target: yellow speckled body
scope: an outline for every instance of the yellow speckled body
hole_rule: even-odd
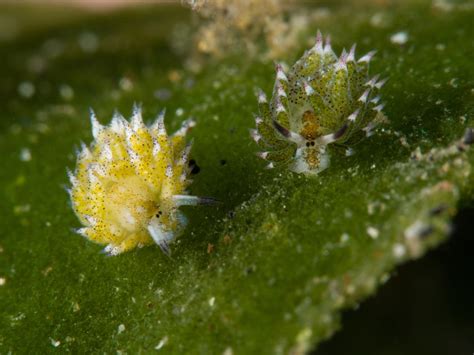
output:
[[[167,135],[163,120],[165,115],[161,113],[151,126],[146,126],[143,122],[140,109],[135,108],[131,121],[126,121],[122,116],[115,114],[109,126],[101,126],[92,112],[91,117],[94,139],[90,148],[83,146],[78,155],[76,171],[69,174],[72,185],[70,192],[73,207],[84,228],[78,229],[79,233],[92,241],[107,245],[104,252],[115,255],[137,247],[157,243],[165,252],[169,254],[169,244],[186,225],[186,218],[177,210],[180,205],[194,205],[207,202],[211,200],[187,195],[186,189],[190,182],[188,178],[188,157],[190,145],[186,146],[185,139],[186,132],[195,124],[192,120],[185,121],[181,129],[172,136]]]

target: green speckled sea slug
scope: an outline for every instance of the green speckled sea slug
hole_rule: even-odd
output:
[[[251,136],[264,151],[259,152],[258,156],[268,161],[267,169],[286,165],[292,172],[315,175],[329,167],[331,151],[341,151],[350,156],[353,152],[352,146],[366,136],[370,135],[373,128],[386,119],[382,111],[384,105],[380,101],[379,92],[386,80],[378,80],[379,76],[369,77],[369,64],[374,55],[373,50],[356,61],[354,44],[348,53],[344,49],[339,59],[332,49],[328,36],[324,42],[322,35],[318,32],[316,44],[301,57],[286,74],[281,65],[276,65],[276,78],[272,97],[269,103],[263,91],[259,90],[258,95],[259,114],[255,119],[256,129],[251,131]]]

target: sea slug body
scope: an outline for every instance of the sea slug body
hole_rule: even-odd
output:
[[[144,124],[140,107],[135,106],[130,123],[117,112],[108,126],[101,126],[92,110],[91,115],[92,131],[94,140],[89,148],[83,144],[78,154],[75,172],[67,172],[72,186],[69,192],[73,208],[84,227],[77,230],[79,234],[94,242],[105,245],[104,252],[110,255],[116,255],[135,248],[155,243],[167,254],[171,254],[169,245],[187,224],[186,218],[178,208],[183,205],[209,204],[214,201],[210,198],[198,197],[188,195],[186,189],[190,183],[188,161],[191,144],[186,144],[185,135],[196,123],[192,120],[184,121],[180,129],[169,137],[164,126],[164,111],[158,115],[154,123],[149,126]]]
[[[330,166],[330,151],[343,151],[347,155],[353,155],[352,146],[370,134],[377,124],[386,120],[383,112],[384,104],[380,102],[379,92],[386,80],[379,80],[379,75],[369,78],[369,64],[376,52],[372,51],[357,60],[355,56],[355,44],[348,53],[344,50],[338,59],[332,49],[329,37],[324,42],[322,35],[318,32],[316,44],[302,56],[286,74],[281,65],[276,65],[276,78],[270,103],[262,90],[257,93],[259,114],[255,119],[257,129],[251,130],[251,136],[264,151],[257,153],[259,157],[268,161],[267,169],[286,165],[293,172],[309,175],[316,175]]]

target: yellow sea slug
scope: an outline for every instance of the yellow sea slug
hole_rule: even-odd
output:
[[[94,242],[106,245],[104,252],[110,255],[116,255],[135,248],[155,243],[167,254],[171,254],[169,245],[187,224],[187,218],[177,209],[181,206],[213,203],[213,198],[189,196],[186,190],[191,181],[188,177],[189,171],[188,160],[191,144],[186,144],[185,135],[196,123],[192,120],[185,121],[177,132],[168,137],[164,123],[164,110],[151,126],[146,126],[143,121],[140,107],[135,106],[130,123],[117,112],[108,126],[101,126],[92,110],[91,115],[92,131],[94,140],[89,148],[83,144],[77,158],[77,165],[74,173],[68,172],[72,186],[69,191],[74,211],[84,227],[77,230],[79,234]]]

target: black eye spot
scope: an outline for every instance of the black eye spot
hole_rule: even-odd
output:
[[[315,142],[313,140],[311,143],[311,146],[315,146]]]
[[[201,170],[194,159],[190,159],[192,160],[189,160],[188,165],[190,169],[190,173],[193,175],[198,174],[200,171]]]
[[[156,215],[157,219],[158,218],[162,215],[162,211],[158,211],[158,213]]]
[[[309,147],[310,146],[310,142],[306,142],[306,147]]]

